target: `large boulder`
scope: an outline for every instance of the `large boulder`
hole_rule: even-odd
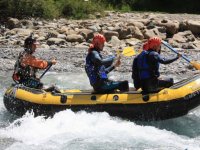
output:
[[[121,45],[121,41],[119,40],[117,36],[112,36],[110,41],[109,42],[113,47],[117,47]]]
[[[15,18],[9,18],[7,22],[7,27],[10,29],[17,28],[21,28],[21,24],[19,20]]]
[[[162,20],[157,21],[156,25],[159,26],[167,28],[166,29],[167,34],[173,35],[178,32],[179,28],[179,24],[181,24],[177,21],[173,21],[164,19]]]
[[[47,33],[47,37],[50,38],[57,38],[59,34],[57,31],[53,30],[48,30]]]
[[[138,29],[143,29],[144,27],[144,23],[138,21],[132,20],[134,19],[129,19],[131,20],[128,20],[127,26],[134,26],[140,28]]]
[[[200,32],[200,21],[187,20],[189,21],[187,21],[188,29],[194,34],[199,34]]]
[[[61,34],[71,35],[69,34],[77,34],[77,30],[76,32],[75,30],[71,28],[66,26],[62,26],[61,29],[60,29],[57,31]]]
[[[119,37],[119,33],[115,31],[113,31],[103,30],[102,32],[104,35],[107,41],[109,41],[113,35],[114,36]]]
[[[124,28],[120,28],[116,31],[119,33],[119,39],[126,39],[133,36],[131,36],[132,34],[132,32],[131,28],[126,28],[122,27]]]
[[[144,37],[142,33],[138,27],[136,26],[132,26],[134,27],[130,27],[128,28],[132,28],[132,37],[136,38],[141,40],[145,38]]]
[[[34,30],[29,29],[15,28],[11,30],[17,35],[25,38],[26,37],[30,35],[33,31]]]
[[[93,31],[88,29],[79,29],[78,32],[78,34],[82,35],[86,40],[93,38],[94,34],[93,36]]]
[[[70,34],[72,35],[67,35],[66,40],[66,41],[71,42],[79,42],[79,43],[84,41],[84,39],[82,35]]]
[[[150,37],[157,36],[163,39],[166,39],[166,33],[163,32],[160,28],[156,27],[156,28],[148,30],[149,29],[145,29],[143,34],[145,39],[149,39]]]
[[[191,31],[187,30],[189,31],[180,32],[174,35],[172,39],[177,42],[180,43],[184,43],[191,42],[195,41],[195,38]]]
[[[47,40],[47,44],[50,45],[63,45],[65,42],[65,40],[58,38],[50,38]]]
[[[25,28],[33,28],[33,22],[30,20],[23,19],[23,20],[20,21],[20,22],[24,29]]]

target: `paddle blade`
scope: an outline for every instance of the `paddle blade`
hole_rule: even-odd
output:
[[[191,61],[190,63],[192,64],[195,69],[200,70],[200,64],[199,63],[195,61]]]
[[[127,56],[132,56],[136,55],[136,54],[135,50],[131,47],[128,47],[124,48],[124,49],[122,53],[122,55]]]

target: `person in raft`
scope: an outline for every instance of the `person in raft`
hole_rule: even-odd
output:
[[[179,53],[176,57],[172,58],[164,58],[164,57],[160,55],[161,51],[161,39],[158,37],[151,37],[143,46],[143,51],[137,56],[135,58],[133,62],[132,69],[132,78],[134,82],[134,85],[136,89],[142,88],[142,90],[144,94],[157,92],[161,89],[163,88],[167,88],[173,85],[174,83],[173,78],[159,78],[160,74],[159,69],[159,65],[162,64],[170,64],[182,56]]]
[[[32,55],[34,54],[36,49],[39,44],[33,36],[33,33],[31,33],[31,35],[25,39],[24,44],[24,51],[19,53],[19,55],[14,67],[14,72],[12,77],[15,82],[19,84],[23,84],[25,86],[38,89],[42,89],[43,87],[43,83],[41,83],[39,78],[37,78],[36,74],[39,68],[40,69],[46,69],[48,66],[57,64],[55,59],[51,61],[47,61],[39,59]]]
[[[103,51],[104,45],[104,44],[106,41],[105,37],[104,36],[100,34],[95,34],[97,35],[94,35],[92,42],[88,50],[88,53],[86,57],[86,61],[85,70],[89,79],[90,83],[93,88],[95,92],[100,93],[110,93],[115,91],[116,90],[120,90],[121,92],[128,91],[129,89],[128,81],[112,81],[108,79],[108,73],[110,72],[121,64],[120,59],[120,57],[117,57],[115,63],[113,63],[115,59],[115,57],[114,56],[110,56],[106,58],[103,58],[101,54],[101,51]]]

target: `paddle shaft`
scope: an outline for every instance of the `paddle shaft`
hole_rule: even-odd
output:
[[[40,80],[52,66],[52,64],[47,67],[47,68],[42,74],[39,78]]]
[[[176,50],[167,43],[168,42],[162,41],[163,46],[164,45],[175,53],[178,54],[179,54],[177,50]],[[191,62],[186,56],[182,55],[180,56],[188,62],[191,63]]]

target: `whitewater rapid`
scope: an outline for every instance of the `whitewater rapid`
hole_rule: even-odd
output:
[[[11,115],[5,108],[3,104],[3,94],[7,86],[10,84],[11,80],[9,80],[1,84],[0,97],[0,149],[13,150],[67,150],[65,149],[74,150],[133,150],[161,150],[159,149],[168,150],[196,150],[200,149],[200,109],[198,108],[185,116],[173,119],[163,121],[151,122],[134,122],[129,120],[125,120],[121,118],[113,117],[109,116],[106,112],[98,113],[89,113],[82,111],[75,113],[69,109],[55,114],[52,118],[46,118],[42,116],[36,117],[31,113],[28,113],[21,118]],[[48,73],[42,81],[46,84],[56,84],[59,88],[90,89],[89,83],[85,74],[75,74],[65,73],[61,74],[53,73]]]

